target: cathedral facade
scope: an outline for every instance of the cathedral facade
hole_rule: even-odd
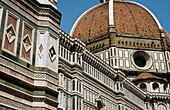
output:
[[[153,13],[142,5],[135,2],[120,0],[100,0],[101,4],[94,6],[82,14],[77,20],[73,26],[69,35],[60,28],[60,24],[62,15],[57,9],[57,0],[1,0],[0,3],[0,110],[170,110],[170,37],[161,25]]]

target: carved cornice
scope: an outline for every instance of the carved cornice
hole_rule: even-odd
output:
[[[49,98],[45,96],[36,96],[29,94],[28,94],[17,89],[15,89],[4,84],[1,84],[0,82],[0,91],[5,91],[3,92],[8,93],[14,96],[18,97],[18,99],[21,98],[21,99],[20,101],[16,101],[15,98],[11,97],[8,97],[8,94],[7,97],[2,95],[1,93],[0,98],[0,102],[2,104],[6,104],[15,108],[20,109],[23,107],[24,108],[25,106],[25,110],[27,108],[29,108],[28,110],[34,109],[32,108],[35,106],[30,105],[30,103],[37,102],[45,102],[47,104],[51,105],[55,107],[57,107],[58,103],[56,100]],[[16,104],[13,105],[13,104],[9,102],[13,102],[13,100]],[[21,100],[24,99],[24,101],[25,99],[27,103],[24,103],[26,102]],[[2,99],[5,98],[5,99],[3,102],[1,99]],[[7,101],[8,99],[8,103]]]
[[[71,74],[81,74],[82,72],[81,70],[82,70],[82,67],[79,67],[79,65],[74,64],[69,66],[73,66],[74,68],[71,68],[66,65],[64,63],[61,62],[59,62],[59,72],[66,73],[71,77],[72,77]],[[78,67],[78,68],[77,68]]]
[[[55,84],[56,84],[57,81],[58,83],[58,77],[57,77],[46,72],[38,71],[33,71],[33,70],[26,67],[16,62],[15,62],[12,60],[4,56],[0,55],[0,65],[3,65],[5,67],[11,68],[10,69],[22,74],[25,76],[27,76],[33,79],[42,78],[47,80]]]
[[[2,65],[3,70],[2,68],[1,72],[2,72],[9,76],[9,77],[13,77],[17,79],[16,80],[24,83],[26,87],[27,86],[33,88],[37,88],[40,86],[35,84],[34,85],[34,81],[38,81],[40,80],[45,82],[48,84],[45,86],[41,86],[42,89],[50,90],[55,92],[56,94],[57,92],[58,91],[54,89],[58,86],[58,77],[45,72],[32,71],[32,70],[25,67],[20,64],[17,63],[1,55],[0,56],[0,66]],[[14,75],[15,74],[17,75]]]
[[[156,93],[151,93],[147,92],[146,94],[147,98],[147,101],[158,100],[156,101],[161,101],[170,102],[170,94],[166,93],[158,93],[154,92]]]
[[[17,0],[17,2],[16,1],[16,0],[14,4],[14,0],[10,1],[12,0],[0,0],[7,5],[15,11],[19,13],[24,17],[27,18],[33,23],[39,26],[48,27],[57,33],[59,33],[59,25],[58,21],[59,23],[61,18],[61,13],[59,13],[56,9],[52,9],[52,8],[53,7],[47,6],[49,8],[44,8],[44,5],[41,5],[39,6],[33,3],[33,1],[23,0]],[[31,10],[32,11],[28,10],[24,10],[23,7],[25,7],[25,6],[26,5],[29,10],[30,8]],[[42,10],[44,10],[46,11],[38,12]],[[52,22],[53,20],[57,22]],[[46,18],[44,21],[44,17]],[[25,5],[24,6],[23,5],[24,3]],[[37,1],[36,2],[39,4]],[[54,13],[56,14],[51,14]],[[17,4],[15,3],[19,3]],[[35,3],[35,0],[34,1]],[[30,12],[27,12],[28,11]],[[43,14],[44,13],[46,14]]]
[[[71,51],[76,51],[80,53],[82,52],[86,45],[78,38],[73,38],[69,35],[60,29],[59,31],[60,33],[59,38],[60,36],[60,44],[65,47]]]
[[[133,34],[126,34],[120,33],[116,33],[116,36],[121,37],[133,38],[140,39],[147,39],[156,40],[160,40],[160,36],[151,36],[147,35]]]
[[[89,44],[95,43],[102,40],[106,39],[110,37],[110,34],[108,34],[94,38],[87,39],[89,40],[84,43],[87,45],[91,45]]]
[[[115,70],[110,66],[104,62],[96,56],[95,55],[91,53],[87,50],[87,49],[83,51],[83,60],[84,60],[88,63],[92,65],[98,69],[99,70],[108,75],[108,76],[113,78],[114,79],[117,75],[117,71]]]
[[[42,15],[48,16],[54,20],[58,23],[60,24],[61,20],[61,13],[53,7],[51,5],[47,4],[41,4],[35,0],[17,0],[17,2],[19,2],[23,5],[25,6],[39,16]]]
[[[30,105],[26,105],[22,103],[16,101],[2,96],[0,96],[0,103],[6,105],[11,106],[16,108],[14,109],[28,110],[33,110],[31,106]]]
[[[125,88],[134,94],[139,97],[140,97],[143,101],[146,97],[145,93],[131,82],[129,80],[125,79],[122,83],[123,83],[124,87]]]
[[[33,97],[29,94],[22,92],[21,91],[8,86],[4,84],[0,83],[0,91],[3,91],[9,93],[9,94],[13,94],[15,96],[19,97],[23,99],[25,99],[31,102],[33,101],[32,98]]]
[[[35,107],[28,105],[22,103],[8,98],[6,97],[0,96],[0,102],[1,104],[6,106],[7,105],[15,109],[28,110],[49,110],[49,108],[43,107]],[[55,106],[59,105],[58,104],[57,102]]]

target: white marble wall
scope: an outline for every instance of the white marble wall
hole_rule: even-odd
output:
[[[166,73],[168,68],[168,71],[170,71],[170,52],[164,52],[166,53],[159,51],[155,51],[141,50],[125,49],[121,48],[112,47],[109,49],[95,54],[106,62],[108,62],[109,60],[110,65],[114,67],[115,68],[127,70],[140,71],[141,71],[141,69],[135,67],[137,66],[133,64],[132,59],[132,54],[136,51],[143,51],[150,55],[152,62],[151,62],[152,64],[150,68],[145,70],[146,69],[142,69],[142,72],[144,70],[150,72],[155,72]],[[169,56],[169,60],[168,58]],[[167,64],[166,62],[167,60]]]
[[[168,68],[168,72],[170,72],[170,52],[169,51],[165,51],[165,53],[167,64]]]

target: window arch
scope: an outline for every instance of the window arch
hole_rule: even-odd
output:
[[[157,110],[167,110],[166,106],[163,104],[159,104]]]
[[[145,83],[141,83],[140,85],[140,89],[141,89],[146,92],[147,91],[147,87]]]
[[[101,110],[103,108],[103,104],[99,99],[97,102],[97,110]]]

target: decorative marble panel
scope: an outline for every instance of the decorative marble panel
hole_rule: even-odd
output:
[[[105,53],[106,57],[107,60],[109,58],[109,54],[107,50]]]
[[[157,53],[154,53],[154,59],[157,60],[158,58],[158,57]]]
[[[129,57],[128,52],[127,50],[123,51],[125,52],[125,58],[128,58]]]
[[[161,53],[159,54],[160,60],[161,60],[165,59],[163,58],[163,54]]]
[[[30,63],[32,63],[32,56],[33,48],[34,34],[34,28],[30,25],[25,22],[23,22],[22,32],[21,45],[20,54],[20,58],[28,63],[32,64]]]
[[[19,22],[19,18],[15,15],[8,11],[6,13],[6,19],[4,29],[3,42],[2,46],[3,50],[13,55],[16,55],[17,43],[18,36]]]
[[[52,62],[56,59],[56,50],[54,46],[52,44],[49,49],[49,55]]]
[[[37,38],[36,47],[36,63],[35,61],[36,66],[42,67],[46,67],[47,65],[48,50],[48,42],[49,32],[47,31],[42,31],[38,30]]]
[[[23,46],[25,50],[26,54],[31,48],[31,44],[32,46],[31,42],[30,37],[28,34],[26,34],[23,39]]]
[[[119,57],[123,57],[123,51],[121,50],[119,50]]]
[[[47,63],[48,67],[49,68],[56,71],[57,69],[58,71],[57,67],[58,69],[58,56],[59,42],[57,37],[51,34],[49,34],[48,48],[47,53],[48,51],[48,56],[45,57],[48,59],[48,65]]]
[[[165,70],[165,64],[163,63],[161,63],[161,69],[164,70]]]
[[[124,61],[126,62],[126,67],[130,68],[128,67],[130,67],[130,63],[129,60]]]
[[[11,44],[16,38],[16,33],[13,25],[11,24],[7,27],[6,32],[6,36],[8,40],[9,44]]]
[[[119,64],[121,68],[122,67],[124,66],[124,61],[123,60],[119,60]]]
[[[158,69],[159,71],[160,67],[158,62],[157,61],[155,64],[156,69]]]

